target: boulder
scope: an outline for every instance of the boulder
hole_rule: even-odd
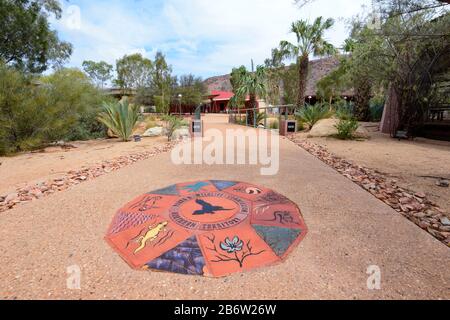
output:
[[[370,138],[370,135],[368,130],[364,127],[363,126],[359,126],[357,130],[355,131],[354,136],[355,138],[366,139]]]
[[[339,121],[338,119],[331,118],[329,119],[324,119],[320,120],[313,126],[308,135],[308,137],[326,137],[335,135],[339,132],[338,131],[335,126],[337,125]]]
[[[11,202],[18,199],[19,197],[18,193],[14,192],[9,194],[5,197],[4,202],[6,203]]]
[[[180,140],[185,138],[189,138],[190,137],[190,133],[188,127],[183,127],[174,131],[173,136],[172,134],[172,139],[175,140]]]
[[[142,135],[144,137],[152,137],[159,136],[163,135],[163,131],[164,131],[163,127],[154,127],[145,131]]]
[[[134,128],[132,135],[142,135],[146,132],[147,128],[147,124],[144,122],[137,122]]]

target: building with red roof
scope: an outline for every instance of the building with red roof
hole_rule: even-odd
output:
[[[206,96],[206,97],[209,101],[209,102],[205,107],[205,112],[216,113],[224,113],[227,111],[229,102],[232,97],[234,96],[234,92],[212,90],[210,95]],[[250,97],[246,96],[246,102],[248,102]]]

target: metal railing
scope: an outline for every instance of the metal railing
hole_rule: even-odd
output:
[[[257,115],[259,112],[259,110],[264,110],[264,127],[267,128],[267,119],[269,114],[267,110],[273,110],[275,109],[279,112],[271,114],[278,114],[279,126],[280,124],[284,113],[285,120],[287,120],[291,110],[295,110],[295,105],[276,105],[278,106],[262,107],[252,108],[234,109],[228,110],[227,114],[234,120],[229,122],[236,123],[237,116],[239,116],[239,122],[242,123],[242,116],[246,116],[245,126],[252,126],[248,122],[248,118],[249,112],[253,112],[253,127],[255,128],[260,124],[257,121]],[[284,112],[281,111],[284,110]]]

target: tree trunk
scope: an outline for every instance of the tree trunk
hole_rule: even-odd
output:
[[[297,108],[301,108],[304,106],[305,102],[305,95],[307,82],[309,67],[309,58],[307,54],[300,56],[299,60],[298,64],[299,64],[298,68],[299,76],[299,83],[297,103]]]
[[[368,121],[370,118],[370,106],[371,86],[370,81],[364,77],[360,77],[357,81],[355,91],[355,105],[354,114],[356,118],[360,121]]]
[[[256,96],[252,94],[249,97],[250,101],[249,102],[251,110],[248,110],[247,113],[247,125],[252,126],[254,126],[255,117],[254,116],[256,111],[255,110],[256,106],[257,108]]]

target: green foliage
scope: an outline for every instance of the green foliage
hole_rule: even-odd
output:
[[[348,120],[354,117],[353,112],[353,105],[347,101],[343,100],[339,100],[339,101],[335,103],[335,114],[338,119],[344,120]]]
[[[249,105],[250,108],[257,108],[257,97],[264,98],[266,95],[266,70],[264,66],[257,66],[256,72],[249,72],[243,69],[240,71],[239,80],[236,85],[237,89],[235,93],[239,101],[244,100],[248,94],[250,100]],[[253,125],[254,121],[254,114],[251,110],[248,115],[247,121],[249,125]]]
[[[206,89],[201,78],[195,76],[191,74],[186,75],[182,75],[179,80],[178,86],[175,90],[175,96],[182,95],[181,102],[182,105],[197,106],[203,102],[203,97],[206,92]]]
[[[79,69],[62,69],[48,76],[43,77],[39,80],[44,84],[41,89],[46,91],[49,104],[65,113],[73,116],[75,120],[74,125],[68,128],[67,132],[61,131],[53,137],[49,136],[53,141],[57,139],[69,140],[84,140],[101,137],[105,136],[105,127],[97,121],[97,116],[100,111],[102,103],[113,99],[106,96],[98,89],[92,85],[87,77]]]
[[[104,135],[104,128],[95,119],[98,107],[104,99],[103,95],[95,88],[81,71],[73,69],[62,69],[51,75],[40,78],[38,82],[34,79],[27,76],[4,65],[0,65],[0,153],[4,154],[36,149],[58,140],[86,139],[92,137]]]
[[[156,111],[157,113],[168,114],[170,110],[170,97],[168,96],[154,96],[154,99],[156,107]]]
[[[270,123],[270,129],[279,129],[279,122],[280,121],[276,120]]]
[[[257,125],[264,124],[264,120],[268,117],[267,116],[264,112],[259,112],[257,113],[256,114],[256,121]]]
[[[245,98],[247,94],[250,96],[250,100],[255,100],[257,96],[264,98],[266,94],[266,69],[262,66],[258,66],[255,72],[247,72],[249,71],[242,72],[240,80],[236,91],[236,95],[241,98]]]
[[[19,1],[3,0],[0,3],[0,60],[23,71],[34,73],[40,73],[48,69],[50,65],[57,66],[61,66],[70,56],[72,52],[72,45],[66,42],[60,41],[56,32],[50,28],[49,16],[53,15],[59,20],[62,11],[59,2],[55,0],[23,0]]]
[[[103,88],[103,87],[105,83],[106,82],[112,78],[112,76],[113,66],[103,61],[97,62],[92,61],[88,60],[89,61],[84,61],[82,65],[84,70],[86,73],[98,86]]]
[[[242,82],[244,78],[247,74],[247,70],[245,66],[241,66],[238,68],[233,68],[231,73],[230,76],[230,82],[232,86],[232,90],[235,95],[234,95],[230,101],[231,106],[235,108],[239,108],[245,104],[245,96],[240,96],[237,94]]]
[[[166,122],[166,134],[168,138],[168,141],[170,141],[175,131],[186,124],[183,118],[178,116],[170,115],[166,115],[161,119]]]
[[[171,76],[172,70],[171,66],[167,64],[165,57],[161,52],[157,52],[153,64],[153,69],[150,84],[150,89],[152,94],[159,97],[156,101],[156,105],[159,112],[163,112],[164,114],[168,114],[170,110],[170,103],[174,85],[176,81],[172,75]]]
[[[370,121],[372,121],[376,122],[381,120],[383,114],[385,103],[384,97],[380,97],[376,96],[370,100]]]
[[[98,120],[104,124],[116,135],[124,141],[128,141],[138,120],[139,116],[139,107],[129,104],[127,100],[119,102],[113,103],[103,103],[103,112],[99,113]]]
[[[311,129],[319,120],[329,118],[332,114],[329,105],[319,103],[314,105],[307,105],[301,109],[297,112],[295,114],[299,119],[302,123],[307,124]]]
[[[350,82],[348,78],[348,71],[349,67],[346,58],[341,58],[339,66],[317,82],[317,95],[324,100],[331,103],[337,98],[339,98],[343,91],[351,86]]]
[[[310,55],[314,54],[316,56],[327,55],[335,53],[335,49],[332,44],[326,41],[324,37],[325,32],[334,25],[334,20],[330,18],[325,20],[321,17],[317,17],[312,24],[311,24],[304,20],[300,20],[292,23],[290,32],[296,34],[297,43],[294,44],[287,41],[281,41],[279,47],[277,55],[284,58],[296,59],[298,67],[298,88],[297,107],[300,108],[304,106],[305,98],[306,82],[309,70],[308,68]]]
[[[398,113],[394,117],[399,119],[398,125],[393,131],[411,129],[424,121],[427,110],[434,105],[439,98],[440,93],[435,90],[437,79],[448,67],[448,49],[450,45],[448,34],[450,27],[450,13],[442,6],[437,6],[435,1],[416,1],[394,0],[375,0],[376,4],[379,8],[382,16],[380,28],[369,28],[365,20],[356,18],[353,24],[352,37],[355,43],[351,57],[351,73],[354,81],[357,94],[365,97],[360,105],[365,108],[364,112],[370,117],[369,102],[367,84],[391,90],[389,95],[394,103],[398,105],[396,109]]]
[[[341,119],[335,127],[337,128],[338,132],[336,136],[337,138],[345,140],[352,139],[355,131],[358,129],[358,122],[355,118],[351,118],[349,119]]]
[[[116,85],[117,85],[125,92],[131,89],[137,89],[145,87],[150,81],[153,70],[153,65],[152,61],[144,57],[140,54],[134,54],[130,55],[126,55],[117,61],[116,64],[117,79],[115,81]]]

